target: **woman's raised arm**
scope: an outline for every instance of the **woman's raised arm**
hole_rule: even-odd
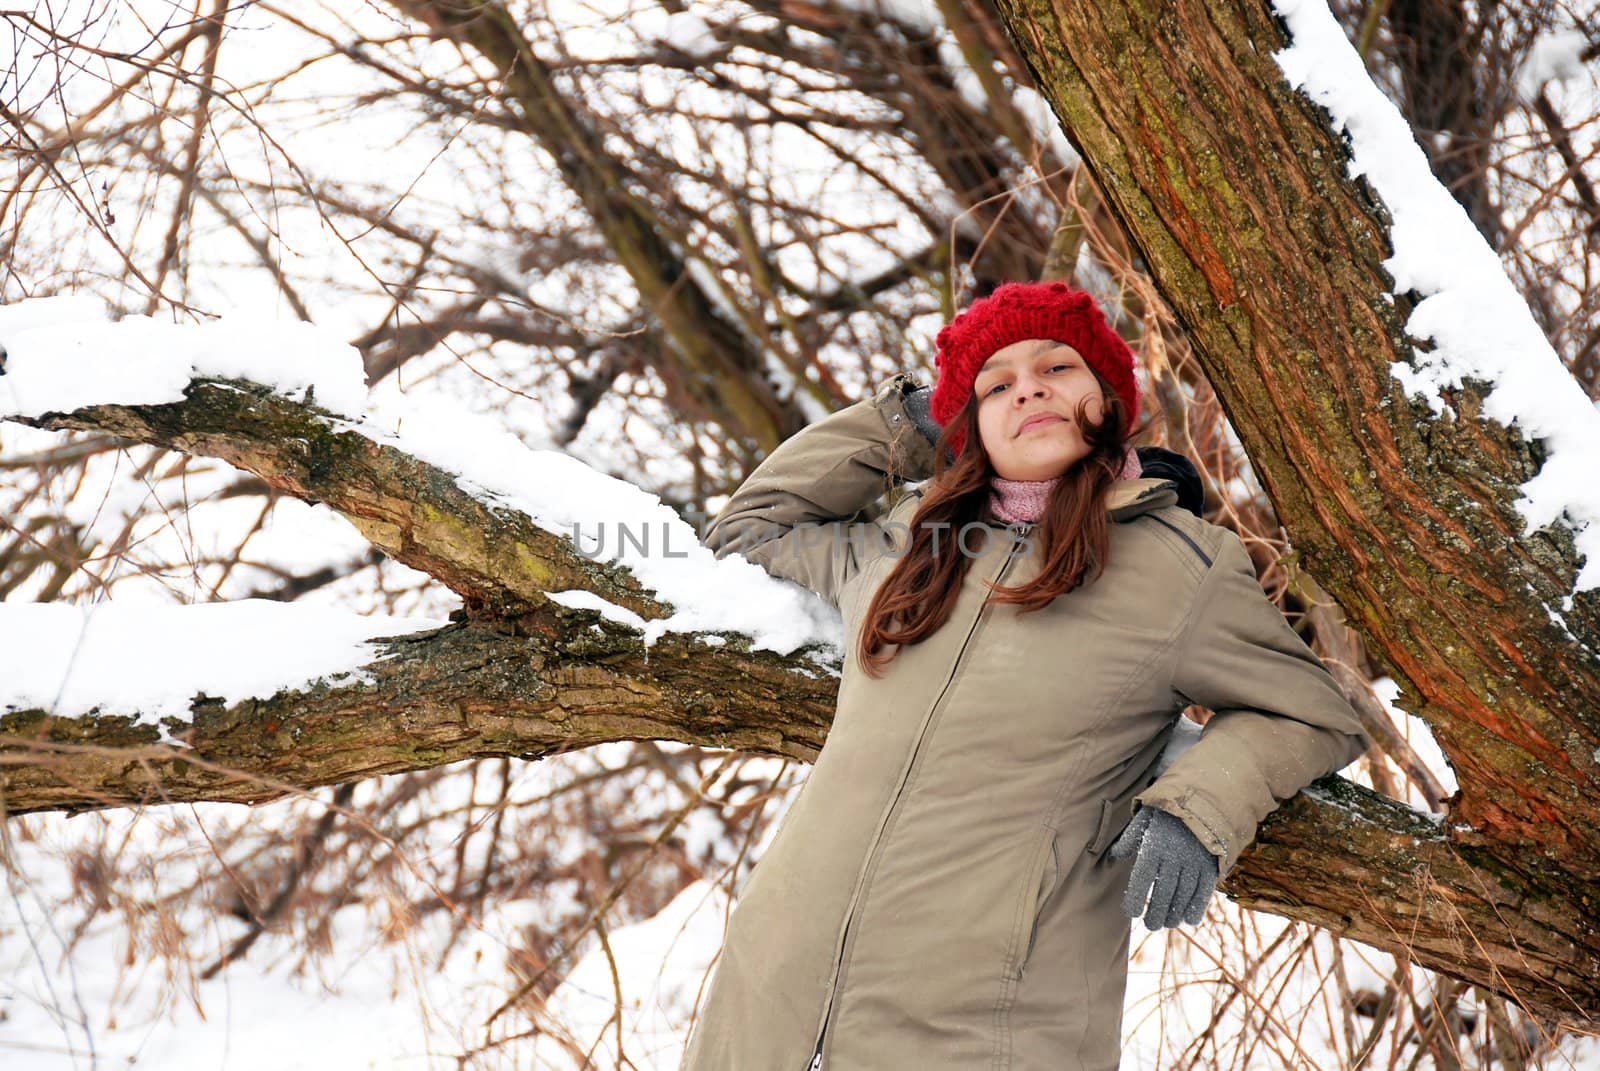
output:
[[[919,385],[904,372],[881,385],[873,396],[836,412],[780,444],[738,488],[708,529],[703,542],[720,557],[736,551],[775,575],[798,582],[836,606],[839,592],[864,559],[889,548],[890,533],[874,522],[850,520],[897,483],[924,479],[932,474],[934,451],[906,409],[905,397]]]

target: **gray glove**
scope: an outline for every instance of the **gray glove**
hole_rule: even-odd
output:
[[[903,403],[908,415],[917,429],[921,432],[931,445],[936,445],[943,428],[931,417],[930,408],[932,389],[926,386],[920,386],[903,394]]]
[[[1146,930],[1152,931],[1186,922],[1194,926],[1202,921],[1219,876],[1219,861],[1178,818],[1159,809],[1141,806],[1131,822],[1110,848],[1109,856],[1119,860],[1134,856],[1135,862],[1122,905],[1123,912],[1132,919],[1143,913]],[[1145,911],[1146,895],[1150,900]]]

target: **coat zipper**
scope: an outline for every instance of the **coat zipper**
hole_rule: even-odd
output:
[[[821,1071],[826,1033],[842,975],[843,963],[857,906],[875,864],[883,833],[899,805],[905,787],[921,756],[923,743],[934,716],[944,701],[962,666],[965,655],[988,607],[986,595],[985,602],[980,606],[953,662],[950,675],[924,720],[914,745],[912,759],[899,783],[877,831],[859,882],[849,904],[840,943],[836,951],[834,981],[829,993],[822,1022],[808,1071]],[[1018,546],[1025,543],[1034,525],[1024,524],[1008,527],[1013,540],[992,583],[997,586],[1001,584],[1014,561],[1022,555],[1017,553]]]

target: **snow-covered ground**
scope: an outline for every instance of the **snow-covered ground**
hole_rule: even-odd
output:
[[[568,1028],[567,1045],[550,1036],[501,1040],[529,1026],[514,1013],[490,1031],[483,1025],[507,996],[522,928],[538,924],[543,907],[524,901],[498,902],[440,957],[452,918],[442,913],[428,916],[394,941],[373,926],[371,906],[354,903],[335,916],[328,938],[331,953],[303,962],[298,948],[275,941],[209,981],[196,977],[203,964],[160,959],[174,945],[215,954],[242,929],[237,920],[195,917],[140,926],[113,912],[80,935],[57,905],[70,895],[72,876],[50,845],[19,844],[0,901],[0,1063],[9,1071],[146,1068],[162,1071],[278,1071],[283,1068],[396,1070],[457,1067],[457,1056],[481,1049],[467,1068],[578,1068],[569,1046],[615,1052],[613,973],[599,949],[580,960],[550,1002],[550,1019]],[[696,988],[720,942],[726,898],[714,887],[696,882],[652,919],[607,935],[623,991],[623,1051],[640,1068],[675,1068]],[[189,853],[206,853],[204,842],[161,851],[161,881],[175,883]],[[162,932],[166,925],[204,927],[205,938]],[[610,1055],[597,1055],[596,1067],[619,1066]]]

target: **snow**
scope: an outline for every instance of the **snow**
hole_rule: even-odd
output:
[[[164,323],[144,317],[129,317],[111,323],[98,303],[79,297],[51,297],[0,306],[0,341],[7,353],[6,374],[0,377],[0,415],[39,416],[49,412],[67,412],[109,400],[129,405],[154,404],[178,400],[191,380],[202,376],[258,382],[295,401],[311,400],[327,411],[348,415],[359,414],[367,396],[360,359],[353,347],[309,324],[240,317],[197,325]]]
[[[699,543],[694,529],[655,495],[599,472],[557,450],[532,450],[506,429],[446,400],[390,392],[370,400],[362,383],[361,359],[354,349],[306,324],[224,320],[197,326],[157,324],[139,317],[108,323],[100,311],[80,301],[45,299],[0,307],[0,341],[11,355],[0,383],[0,418],[66,411],[93,404],[156,404],[179,401],[194,377],[240,378],[263,384],[294,400],[310,399],[332,412],[331,425],[395,448],[451,473],[464,491],[492,507],[520,512],[545,530],[575,541],[582,553],[623,565],[676,612],[642,628],[646,645],[668,632],[733,631],[750,635],[752,646],[787,653],[809,644],[837,648],[842,640],[839,614],[809,592],[737,557],[719,561]]]
[[[964,53],[953,35],[947,33],[941,37],[938,46],[939,56],[954,86],[967,106],[980,113],[986,112],[989,107],[988,97],[981,80],[968,62]],[[943,190],[948,197],[948,187]]]
[[[1399,686],[1392,678],[1383,677],[1373,681],[1372,688],[1401,735],[1408,743],[1424,766],[1435,775],[1447,796],[1455,794],[1459,787],[1452,767],[1424,722],[1398,706]],[[1407,782],[1408,801],[1415,807],[1426,806],[1421,794]]]
[[[38,709],[69,718],[93,712],[130,715],[140,724],[160,725],[168,718],[188,722],[192,702],[201,695],[233,703],[252,698],[268,698],[285,688],[299,688],[312,681],[355,674],[378,657],[372,639],[444,626],[445,622],[384,617],[322,607],[257,600],[191,606],[111,602],[88,605],[0,602],[0,651],[5,651],[6,671],[0,690],[0,711]]]
[[[744,313],[731,301],[725,284],[707,262],[697,255],[690,254],[684,258],[686,270],[703,295],[714,303],[729,325],[739,330],[746,339],[760,347],[761,341],[750,336]]]
[[[622,1067],[622,1055],[640,1068],[674,1069],[680,1062],[693,1006],[721,943],[730,902],[722,889],[703,880],[691,883],[654,917],[610,934],[608,939],[616,970],[598,945],[577,964],[551,999],[550,1012],[569,1029],[586,1051],[593,1044],[596,1062],[589,1066]],[[534,1042],[534,1059],[559,1060],[564,1051],[541,1038]],[[624,1022],[622,1053],[616,1051],[616,1031],[608,1025],[616,1010],[619,985]]]
[[[933,36],[943,28],[943,19],[938,9],[931,0],[839,0],[838,7],[865,15],[882,17],[923,36]]]
[[[1568,29],[1540,36],[1533,44],[1517,73],[1518,94],[1524,100],[1533,100],[1548,83],[1565,81],[1579,75],[1583,69],[1582,54],[1589,45],[1587,35],[1578,29]]]
[[[702,18],[690,11],[669,12],[663,24],[652,37],[696,59],[705,59],[720,50],[722,46],[715,36],[712,29]]]
[[[127,845],[120,857],[149,867],[152,891],[180,886],[208,862],[209,844],[151,817],[119,813],[60,823],[5,843],[12,867],[0,879],[0,1057],[8,1071],[46,1071],[113,1066],[181,1071],[247,1071],[281,1067],[410,1069],[575,1068],[574,1054],[592,1051],[590,1067],[619,1067],[613,1012],[620,1011],[622,1052],[638,1071],[677,1069],[693,1005],[721,944],[730,903],[720,886],[694,881],[651,919],[608,929],[616,980],[604,950],[591,938],[548,1004],[565,1044],[548,1035],[502,1040],[525,1029],[526,1021],[500,1022],[486,1039],[484,1021],[506,996],[513,967],[527,971],[524,932],[544,922],[545,906],[525,900],[496,900],[450,944],[446,913],[420,920],[398,937],[373,926],[370,904],[353,905],[335,914],[328,939],[339,952],[295,965],[294,933],[269,933],[250,955],[213,979],[201,980],[197,971],[241,933],[239,921],[196,911],[170,921],[182,927],[186,959],[169,966],[156,951],[162,935],[148,901],[103,910],[80,930],[72,864],[50,842],[88,828]],[[1337,959],[1352,991],[1380,992],[1397,975],[1394,957],[1368,946],[1238,907],[1218,895],[1202,927],[1148,933],[1134,925],[1122,1026],[1124,1071],[1188,1066],[1253,1069],[1348,1066],[1337,985],[1329,973]],[[1568,1037],[1530,1067],[1600,1068],[1600,1039]],[[1418,1051],[1404,1029],[1386,1029],[1368,1063],[1375,1068],[1400,1066]],[[228,808],[238,822],[271,820],[268,811]],[[225,834],[219,806],[205,807],[214,835]],[[1426,1004],[1426,977],[1412,976],[1417,995]],[[495,1046],[477,1057],[457,1057],[487,1043]],[[1358,1038],[1372,1023],[1357,1017]]]
[[[785,402],[793,400],[805,416],[808,423],[816,423],[831,414],[809,390],[798,389],[795,375],[770,348],[761,346],[768,380],[772,385],[779,400]]]
[[[163,934],[153,915],[173,906],[142,904],[102,911],[80,930],[71,905],[78,874],[47,845],[33,837],[4,840],[9,866],[0,877],[0,1063],[9,1071],[58,1071],[113,1067],[192,1071],[266,1071],[284,1068],[392,1069],[533,1067],[576,1070],[572,1052],[547,1036],[514,1040],[478,1059],[456,1059],[485,1042],[484,1022],[504,998],[515,969],[526,969],[525,932],[544,923],[546,905],[525,900],[497,900],[451,944],[448,913],[433,915],[399,938],[373,925],[371,904],[354,903],[333,916],[327,939],[346,954],[311,959],[297,971],[271,959],[296,959],[293,939],[267,937],[247,957],[208,981],[197,975],[242,932],[237,920],[199,910],[164,920],[183,934]],[[624,1002],[624,1051],[640,1068],[675,1068],[685,1039],[686,1011],[720,942],[727,903],[719,889],[697,881],[649,920],[613,929],[607,936],[619,970]],[[552,1017],[582,1051],[597,1043],[614,1051],[615,1028],[606,1028],[615,995],[604,951],[592,940],[551,999]],[[125,813],[94,818],[162,873],[156,888],[175,887],[207,862],[211,847],[201,838],[157,844],[166,825]],[[192,959],[173,966],[160,954],[162,941],[180,941]],[[209,807],[218,834],[227,827]],[[620,1066],[606,1058],[588,1066]]]
[[[609,602],[593,592],[582,589],[572,589],[564,591],[547,593],[550,599],[565,607],[595,610],[607,619],[641,631],[646,628],[646,623],[638,614]]]
[[[1408,319],[1407,331],[1420,342],[1414,363],[1395,362],[1390,371],[1411,393],[1423,396],[1438,417],[1447,415],[1439,393],[1471,379],[1490,385],[1483,405],[1489,417],[1543,443],[1548,457],[1539,472],[1524,485],[1516,505],[1530,532],[1561,520],[1573,528],[1578,552],[1585,560],[1573,590],[1600,589],[1600,484],[1593,479],[1593,459],[1600,457],[1600,414],[1561,362],[1496,257],[1461,207],[1434,177],[1404,118],[1373,82],[1323,0],[1273,0],[1277,12],[1288,24],[1293,44],[1275,57],[1288,80],[1325,108],[1352,140],[1351,174],[1364,175],[1391,212],[1393,255],[1384,265],[1394,278],[1394,294],[1416,291],[1423,297]]]
[[[180,922],[190,942],[173,962],[156,947],[149,904],[130,904],[125,915],[101,915],[80,935],[69,851],[5,842],[0,900],[0,1062],[10,1071],[100,1066],[155,1067],[176,1071],[278,1067],[565,1067],[577,1062],[544,1037],[520,1041],[464,1065],[455,1055],[483,1041],[482,1021],[503,998],[524,930],[546,925],[551,905],[494,898],[458,944],[448,944],[438,918],[426,920],[405,941],[390,940],[377,900],[416,901],[418,896],[384,888],[337,917],[327,950],[296,967],[298,932],[270,932],[248,959],[208,982],[192,973],[232,940],[241,926],[196,896]],[[734,559],[714,565],[721,589],[699,591],[700,565],[673,557],[696,541],[653,496],[616,489],[580,466],[557,464],[508,435],[483,433],[483,420],[518,421],[518,413],[475,414],[409,397],[369,399],[339,338],[306,326],[271,324],[245,331],[272,351],[253,367],[228,372],[225,362],[245,352],[226,321],[216,345],[177,340],[199,352],[174,357],[158,323],[143,343],[115,335],[116,357],[61,326],[105,321],[96,304],[61,313],[45,301],[0,308],[0,339],[20,352],[42,344],[58,368],[13,358],[10,377],[0,375],[0,411],[25,402],[56,409],[106,399],[174,401],[195,376],[242,376],[333,411],[353,430],[449,467],[468,491],[502,508],[546,508],[539,521],[564,536],[561,517],[579,517],[583,547],[617,543],[619,524],[650,537],[650,551],[626,550],[640,579],[653,568],[682,625],[697,607],[710,619],[753,620],[781,645],[786,617],[800,635],[834,636],[831,612],[804,593]],[[1196,1054],[1202,1067],[1346,1066],[1347,1057],[1318,1012],[1339,1009],[1325,970],[1333,938],[1316,934],[1311,966],[1286,967],[1294,940],[1267,962],[1252,958],[1287,924],[1217,899],[1205,929],[1146,935],[1136,929],[1124,1023],[1126,1071],[1183,1066]],[[637,1068],[674,1068],[687,1026],[685,1011],[720,943],[727,902],[720,890],[697,882],[653,919],[609,932],[623,990],[622,1049]],[[152,607],[122,602],[97,607],[94,627],[68,625],[61,650],[79,647],[76,677],[128,681],[175,696],[244,649],[269,650],[288,678],[323,674],[300,648],[337,647],[344,639],[307,623],[250,631],[224,607],[197,607],[212,629],[158,622],[171,647],[139,654],[135,630],[104,631],[119,612],[151,620]],[[596,1066],[617,1066],[608,958],[593,942],[549,1004],[582,1051],[595,1047]],[[165,897],[218,866],[207,845],[179,843],[173,852],[125,863],[130,873],[147,869]],[[15,664],[31,670],[43,638],[0,605],[1,693]],[[1378,991],[1396,971],[1392,957],[1344,942],[1353,985]],[[92,835],[103,815],[16,820],[67,842]],[[1545,1066],[1600,1068],[1600,1041],[1568,1038]],[[587,591],[551,596],[639,628],[644,622]],[[380,619],[350,615],[349,659],[371,660],[362,636],[386,631]],[[225,809],[270,829],[295,802],[258,810],[195,807],[209,824]],[[1394,1066],[1412,1056],[1395,1030],[1382,1036],[1367,1066]],[[855,7],[893,14],[903,7],[930,32],[938,25],[928,6],[856,0]],[[696,40],[695,16],[670,15],[660,38],[684,48]],[[694,813],[681,830],[695,851],[716,833]],[[1290,1054],[1279,1049],[1289,1031],[1264,1026],[1270,1016],[1305,1024]],[[114,831],[155,826],[148,815],[105,816]],[[315,510],[293,503],[280,507],[286,531]],[[69,512],[99,515],[93,494],[68,502]],[[628,430],[596,419],[590,435],[625,438]],[[53,325],[66,339],[21,339],[27,329]],[[262,670],[262,688],[275,688],[265,667],[234,664],[226,674]],[[1041,97],[1032,117],[1061,136]],[[446,855],[452,845],[432,838],[417,851]],[[340,339],[366,327],[366,317],[353,314]],[[1443,758],[1426,749],[1423,760],[1448,778]],[[8,620],[28,638],[20,648],[6,630]],[[550,763],[532,763],[518,778],[545,772]],[[1432,745],[1425,732],[1412,731],[1413,746]],[[117,519],[137,504],[113,503]]]
[[[187,999],[169,991],[162,965],[115,925],[103,924],[69,942],[69,931],[56,924],[37,882],[53,861],[30,852],[28,881],[8,873],[9,894],[0,900],[0,949],[4,949],[4,981],[0,983],[0,1048],[7,1071],[56,1071],[102,1067],[165,1068],[225,1068],[229,1071],[266,1071],[284,1066],[366,1068],[417,1066],[420,1027],[417,1003],[395,993],[377,957],[355,957],[331,985],[318,978],[285,985],[285,980],[231,971],[210,982],[196,982]],[[357,918],[350,918],[344,937],[360,941]],[[66,876],[49,873],[51,886],[65,885]],[[38,948],[37,958],[23,954],[30,944]],[[284,1062],[290,1052],[305,1062]]]
[[[612,969],[592,934],[556,970],[564,976],[540,1019],[541,1036],[522,1036],[531,1023],[519,1009],[486,1028],[488,1018],[542,961],[529,942],[552,924],[552,900],[493,895],[469,919],[448,910],[413,916],[412,904],[451,893],[459,847],[429,825],[431,840],[392,844],[381,874],[366,877],[356,899],[327,916],[286,914],[244,957],[210,980],[198,976],[244,933],[245,921],[217,909],[237,886],[259,876],[260,853],[292,853],[294,838],[327,804],[306,797],[263,808],[215,804],[80,816],[28,816],[0,826],[0,1066],[9,1071],[58,1071],[115,1067],[189,1071],[254,1071],[259,1068],[493,1069],[519,1067],[577,1070],[574,1054],[598,1046],[592,1067],[616,1067]],[[693,1003],[721,941],[729,904],[718,884],[693,881],[648,920],[628,921],[614,912],[605,919],[622,991],[622,1049],[640,1070],[677,1068]],[[774,758],[740,761],[737,796],[702,800],[679,829],[708,875],[721,875],[744,853],[709,820],[718,806],[742,806],[792,765]],[[530,803],[627,759],[627,745],[610,745],[519,768],[509,804],[528,822]],[[500,786],[457,776],[441,780],[383,814],[384,832],[440,814],[497,805]],[[352,858],[303,879],[302,891],[314,900],[342,891],[349,870],[367,865]],[[551,856],[554,865],[574,865],[593,844],[580,830],[540,825],[536,835],[570,840],[571,852]],[[358,787],[350,812],[359,817],[384,790],[373,781]],[[99,870],[109,857],[121,872],[119,895],[102,895]],[[224,855],[239,868],[222,881],[208,876]],[[597,797],[598,806],[639,806],[631,788],[627,798]],[[219,886],[192,897],[181,891],[206,880]],[[779,793],[760,806],[781,808],[791,793]]]
[[[1013,101],[1019,113],[1041,143],[1048,144],[1056,157],[1064,167],[1072,167],[1078,163],[1079,157],[1065,135],[1052,107],[1043,95],[1032,87],[1020,86],[1013,92]]]
[[[441,402],[408,398],[373,410],[349,428],[457,475],[457,484],[480,501],[526,514],[537,526],[573,541],[583,554],[624,565],[647,588],[676,609],[669,618],[648,622],[643,631],[647,645],[667,632],[730,631],[750,635],[753,646],[787,653],[805,645],[839,646],[842,626],[837,612],[800,586],[772,578],[761,568],[740,558],[718,559],[698,542],[694,529],[659,498],[628,483],[597,472],[576,459],[556,451],[528,449],[518,438],[477,416]]]
[[[950,220],[953,232],[970,239],[982,240],[985,230],[978,222],[972,209],[962,206],[946,187],[938,187],[929,193],[928,203],[939,215]]]

